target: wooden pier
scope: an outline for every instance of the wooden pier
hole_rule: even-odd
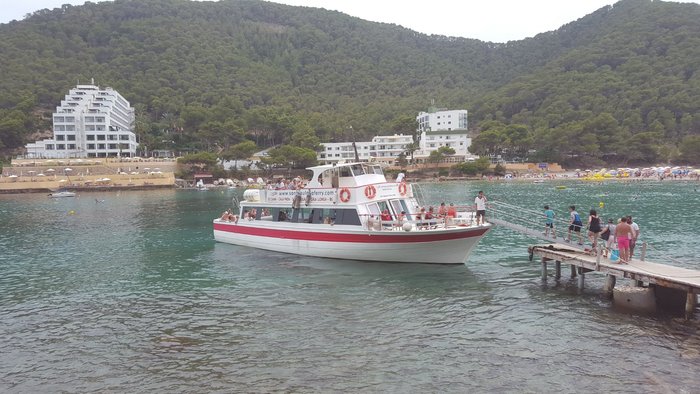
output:
[[[644,250],[642,250],[641,259],[633,259],[627,264],[611,261],[607,257],[597,256],[568,244],[553,243],[532,246],[528,248],[531,258],[539,257],[542,265],[542,280],[547,281],[547,264],[550,260],[555,262],[555,279],[561,279],[561,263],[569,264],[571,269],[571,278],[578,277],[578,286],[581,291],[584,287],[585,274],[591,272],[599,272],[607,276],[604,290],[612,296],[617,278],[625,278],[633,280],[636,285],[642,287],[645,283],[653,287],[661,287],[681,291],[686,293],[685,311],[687,319],[691,317],[697,304],[697,295],[700,291],[700,271],[644,261]]]

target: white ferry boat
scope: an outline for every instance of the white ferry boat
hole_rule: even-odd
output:
[[[330,258],[388,262],[454,264],[463,264],[479,241],[491,228],[491,224],[474,225],[473,212],[450,209],[447,215],[431,218],[422,211],[413,185],[405,182],[387,182],[380,165],[365,163],[348,163],[307,168],[314,173],[307,185],[299,190],[246,189],[237,214],[215,219],[213,225],[215,241],[294,254]]]

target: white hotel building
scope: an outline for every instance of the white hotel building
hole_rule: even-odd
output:
[[[411,135],[396,135],[378,136],[373,137],[372,142],[359,142],[355,143],[360,161],[372,161],[393,164],[401,153],[406,151],[413,139]],[[340,143],[322,143],[322,150],[317,154],[317,158],[320,164],[331,164],[341,162],[355,162],[355,153],[352,142],[342,142]]]
[[[455,154],[445,158],[444,161],[457,163],[477,157],[469,153],[468,148],[472,142],[468,135],[467,110],[448,110],[431,108],[428,112],[420,112],[416,119],[419,125],[418,130],[421,136],[418,149],[413,154],[414,162],[418,164],[426,162],[431,152],[436,151],[441,147],[446,146],[455,150]],[[374,161],[395,164],[396,160],[401,153],[406,151],[413,140],[412,136],[400,134],[389,136],[375,136],[371,142],[357,142],[356,146],[360,161]],[[322,151],[318,153],[317,158],[321,164],[329,164],[341,162],[355,162],[355,153],[351,142],[341,142],[339,143],[322,143]]]
[[[53,115],[53,138],[35,142],[26,145],[28,158],[74,158],[97,157],[131,157],[135,156],[138,144],[133,129],[135,118],[134,110],[126,99],[110,87],[102,88],[92,85],[80,85],[70,90]]]

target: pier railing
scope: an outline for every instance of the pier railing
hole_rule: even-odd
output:
[[[499,201],[490,201],[487,207],[486,220],[495,224],[534,238],[543,239],[554,242],[566,242],[569,223],[568,219],[556,218],[553,221],[556,238],[551,235],[551,229],[548,237],[544,234],[546,218],[543,211],[530,209]],[[572,239],[571,243],[573,247],[582,248],[582,245],[577,245],[577,239]],[[584,223],[581,230],[582,232],[586,231]]]

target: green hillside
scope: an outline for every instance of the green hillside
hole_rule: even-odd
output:
[[[522,41],[497,44],[465,39],[423,35],[398,26],[365,21],[336,12],[255,1],[193,2],[182,0],[118,1],[35,12],[31,17],[0,26],[0,148],[16,148],[50,129],[50,114],[66,92],[78,82],[95,78],[97,84],[114,87],[137,108],[137,132],[148,149],[167,148],[216,150],[251,139],[260,147],[283,143],[312,147],[316,141],[348,140],[352,131],[357,139],[393,131],[411,132],[408,121],[433,100],[441,107],[470,109],[470,128],[484,131],[474,144],[479,153],[500,153],[571,162],[653,162],[658,160],[699,161],[688,148],[700,137],[700,76],[697,71],[700,54],[700,5],[628,0],[603,9],[552,32]]]

